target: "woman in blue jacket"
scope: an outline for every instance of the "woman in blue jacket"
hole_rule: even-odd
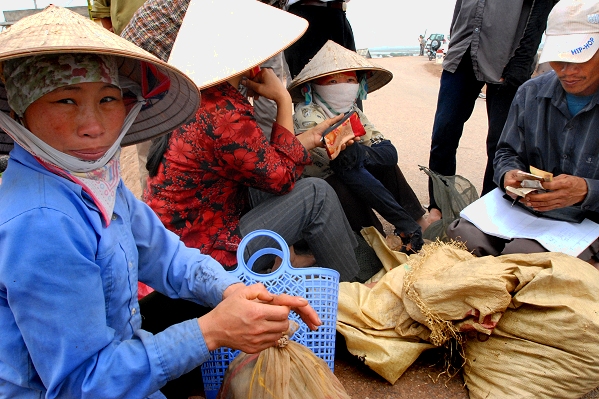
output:
[[[0,397],[19,398],[120,398],[165,397],[159,390],[168,382],[195,368],[209,358],[209,351],[224,345],[252,353],[272,346],[287,328],[289,310],[294,307],[313,330],[321,321],[304,298],[270,295],[262,285],[246,286],[230,275],[213,259],[183,245],[177,236],[165,229],[152,210],[132,195],[121,180],[119,162],[120,146],[148,139],[174,128],[191,118],[198,106],[199,94],[193,82],[179,71],[123,39],[66,9],[52,6],[19,22],[0,35],[0,61],[7,101],[0,105],[10,109],[14,119],[0,111],[0,124],[5,133],[0,134],[0,153],[13,147],[0,190],[0,378]],[[143,330],[137,294],[139,280],[171,298],[183,298],[214,310],[173,325],[156,335]]]

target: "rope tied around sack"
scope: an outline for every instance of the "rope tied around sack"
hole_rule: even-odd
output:
[[[295,332],[299,329],[299,325],[296,321],[292,320],[289,321],[289,326],[287,331],[283,332],[281,338],[277,341],[276,346],[279,348],[285,348],[288,344],[291,338]]]

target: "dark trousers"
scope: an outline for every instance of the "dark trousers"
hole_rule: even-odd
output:
[[[330,40],[352,51],[356,51],[354,36],[350,23],[347,19],[345,11],[339,9],[308,5],[303,5],[296,3],[290,6],[288,12],[303,18],[310,23],[305,33],[297,41],[284,51],[285,58],[292,78],[296,77],[304,67],[323,46],[329,40]],[[360,110],[364,110],[362,100],[358,99],[356,104]]]
[[[178,299],[172,299],[157,292],[153,292],[139,301],[142,320],[142,329],[154,334],[156,334],[177,323],[200,317],[212,310],[207,308],[186,300]],[[203,394],[203,384],[201,372],[201,367],[199,367],[182,376],[174,380],[168,382],[160,391],[169,399],[185,399],[195,394]]]
[[[297,3],[289,7],[289,12],[305,19],[309,22],[309,26],[303,36],[283,52],[285,56],[292,78],[296,76],[310,60],[322,47],[329,39],[350,50],[356,51],[354,38],[352,29],[346,17],[345,11],[339,9],[306,5],[302,5]]]
[[[445,176],[451,176],[456,174],[456,153],[465,123],[472,114],[476,100],[485,83],[476,79],[472,66],[469,49],[464,55],[457,69],[454,73],[443,70],[441,78],[439,93],[433,128],[429,161],[429,168]],[[482,196],[496,187],[493,181],[493,161],[498,141],[506,121],[510,106],[517,89],[513,86],[494,84],[487,84],[486,101],[488,121],[489,125],[486,144],[487,162],[483,183]],[[440,209],[434,199],[431,180],[429,178],[429,189],[430,207]]]
[[[453,240],[465,243],[468,250],[478,257],[489,256],[497,256],[511,254],[523,254],[549,252],[542,245],[535,240],[522,238],[517,238],[509,240],[489,235],[478,229],[475,225],[464,219],[458,218],[449,225],[447,229],[447,236]],[[590,260],[597,261],[599,258],[599,238],[577,256],[586,262]]]
[[[393,172],[398,162],[397,150],[390,141],[386,140],[374,145],[370,147],[356,144],[347,148],[344,152],[355,151],[362,152],[356,164],[345,167],[337,162],[341,155],[336,160],[331,162],[331,167],[343,183],[370,208],[374,209],[386,220],[395,226],[397,234],[402,233],[411,234],[418,230],[419,226],[406,210],[400,205],[391,191],[387,189],[379,178]]]

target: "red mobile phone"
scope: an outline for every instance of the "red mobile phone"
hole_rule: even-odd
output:
[[[255,66],[257,67],[252,68],[249,73],[249,79],[254,79],[258,73],[259,73],[261,69],[260,66]]]
[[[330,159],[335,159],[341,150],[341,146],[353,138],[361,136],[366,133],[364,128],[356,112],[354,111],[350,111],[338,122],[323,132],[322,139],[325,148]]]

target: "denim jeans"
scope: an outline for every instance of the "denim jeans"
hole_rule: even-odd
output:
[[[457,69],[454,73],[443,70],[440,85],[432,135],[429,162],[429,169],[446,176],[452,176],[456,174],[456,153],[465,123],[472,114],[476,100],[485,83],[476,79],[472,66],[472,62],[469,49],[464,55]],[[498,141],[506,121],[510,106],[516,92],[516,87],[498,84],[487,84],[486,99],[488,126],[486,145],[487,161],[483,183],[483,195],[496,187],[493,181],[493,160]],[[430,208],[439,208],[434,200],[431,181],[429,178],[429,188]]]
[[[344,151],[360,151],[361,155],[354,157],[360,161],[353,165],[340,159],[337,163],[337,159],[331,162],[331,167],[335,173],[349,188],[355,194],[368,206],[377,211],[381,216],[395,227],[397,233],[402,232],[410,235],[421,228],[410,215],[397,201],[393,195],[381,182],[377,177],[384,174],[389,173],[389,169],[394,169],[398,161],[397,150],[388,139],[369,147],[364,145],[354,144]]]

